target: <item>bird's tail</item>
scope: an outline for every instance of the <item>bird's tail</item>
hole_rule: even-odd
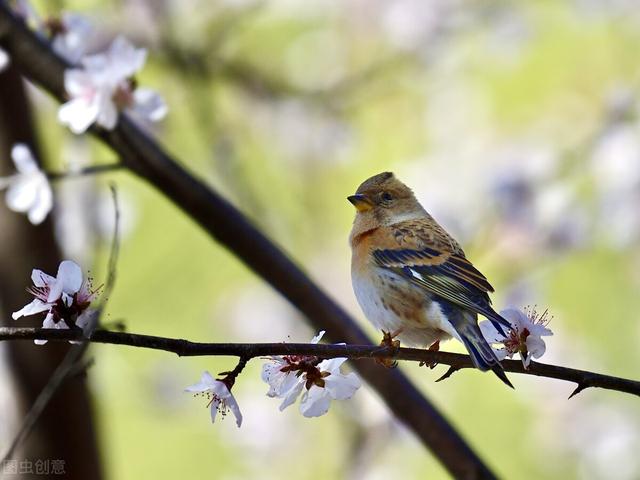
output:
[[[493,325],[499,333],[506,337],[507,335],[504,327],[506,327],[507,331],[513,327],[508,320],[507,320],[490,307],[489,308],[486,313],[484,311],[483,313],[486,317]]]
[[[492,370],[505,384],[512,388],[514,388],[507,377],[501,364],[495,353],[482,334],[480,329],[477,323],[477,319],[465,312],[458,311],[453,315],[449,315],[449,319],[470,355],[475,366],[482,371]]]

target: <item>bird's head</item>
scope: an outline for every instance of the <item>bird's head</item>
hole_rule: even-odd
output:
[[[386,225],[391,225],[401,221],[423,217],[427,214],[415,197],[411,189],[400,181],[390,172],[384,172],[367,179],[358,188],[355,194],[346,198],[356,207],[357,211],[354,227],[354,233],[358,234],[370,229]]]

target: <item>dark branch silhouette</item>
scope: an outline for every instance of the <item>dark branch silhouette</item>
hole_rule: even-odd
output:
[[[112,132],[94,127],[90,131],[117,152],[125,166],[158,189],[204,229],[209,235],[227,248],[251,269],[278,291],[303,313],[315,329],[326,329],[334,339],[354,344],[366,344],[370,341],[353,319],[238,210],[223,197],[186,170],[125,115],[120,115],[117,127]],[[447,420],[399,370],[382,370],[370,362],[359,362],[356,368],[364,379],[380,394],[389,408],[434,454],[451,474],[458,479],[493,478],[496,477]],[[63,83],[64,71],[71,66],[55,54],[44,40],[26,27],[21,19],[16,17],[4,0],[0,0],[0,44],[8,50],[13,63],[25,76],[61,101],[66,97]]]
[[[450,365],[449,370],[439,380],[447,378],[455,371],[474,367],[469,356],[465,354],[410,348],[395,349],[391,347],[364,345],[336,345],[293,343],[203,343],[179,339],[105,330],[96,330],[89,340],[94,343],[123,345],[171,352],[181,356],[235,356],[246,359],[276,355],[310,355],[322,358],[344,357],[352,359],[373,359],[388,358],[432,364]],[[527,370],[519,360],[504,360],[502,364],[507,372],[551,378],[576,383],[577,387],[571,395],[572,396],[587,388],[600,388],[628,393],[640,396],[640,382],[598,373],[532,361]],[[0,341],[46,339],[51,341],[82,340],[82,332],[77,330],[50,330],[30,328],[0,328]],[[380,367],[380,372],[385,371]]]

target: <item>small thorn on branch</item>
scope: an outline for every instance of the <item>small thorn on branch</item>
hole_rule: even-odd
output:
[[[570,395],[568,398],[569,399],[570,399],[590,386],[584,383],[578,383],[577,387],[575,389]]]
[[[444,380],[448,378],[454,373],[460,369],[459,367],[451,366],[450,366],[446,372],[440,377],[435,381],[438,382],[439,382]]]

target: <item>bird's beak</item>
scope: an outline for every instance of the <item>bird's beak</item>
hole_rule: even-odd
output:
[[[373,208],[373,204],[367,196],[362,194],[356,194],[346,198],[357,208],[358,212],[365,212]]]

